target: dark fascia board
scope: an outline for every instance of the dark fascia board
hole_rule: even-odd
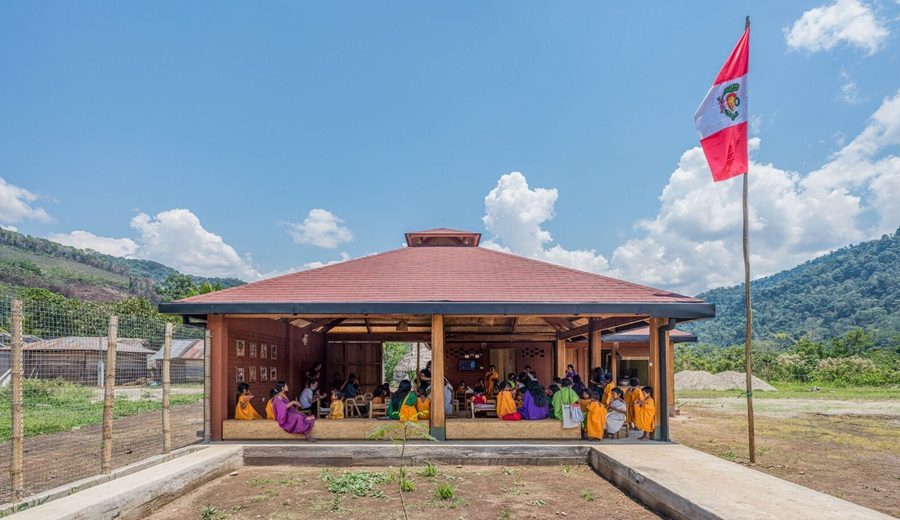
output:
[[[611,303],[501,302],[303,302],[201,303],[179,302],[159,303],[160,313],[194,316],[214,314],[327,314],[331,315],[352,314],[389,314],[500,315],[549,315],[558,314],[577,315],[628,314],[687,320],[715,317],[715,304],[701,302],[670,303],[622,302]]]
[[[644,343],[649,342],[649,335],[623,334],[614,333],[601,336],[604,342],[633,343]],[[696,343],[698,340],[697,336],[692,335],[684,336],[676,336],[670,335],[670,341],[673,343]]]

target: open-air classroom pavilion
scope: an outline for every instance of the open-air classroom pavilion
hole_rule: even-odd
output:
[[[695,339],[674,329],[677,323],[715,316],[715,306],[687,296],[480,247],[481,234],[448,229],[405,233],[406,246],[390,251],[159,305],[162,312],[181,315],[191,323],[206,323],[210,334],[210,436],[212,440],[290,439],[273,421],[234,421],[235,387],[238,381],[248,382],[254,395],[266,397],[275,380],[287,380],[293,394],[300,392],[306,370],[316,361],[323,362],[322,382],[356,373],[365,393],[383,380],[383,342],[423,342],[431,346],[432,379],[437,386],[446,377],[454,386],[460,379],[472,385],[493,363],[501,374],[520,371],[530,364],[544,387],[571,363],[584,378],[597,366],[609,370],[617,382],[635,374],[655,389],[657,416],[655,438],[669,441],[668,417],[673,403],[674,342]],[[577,431],[562,429],[558,421],[503,421],[445,416],[443,392],[432,392],[430,428],[436,439],[551,439],[572,437]],[[374,419],[316,422],[316,436],[323,439],[363,439],[380,424]]]

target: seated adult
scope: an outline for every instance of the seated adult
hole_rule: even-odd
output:
[[[611,392],[612,396],[612,400],[607,408],[608,410],[606,417],[606,431],[610,434],[617,434],[625,423],[627,416],[627,406],[624,399],[624,392],[619,388],[613,388]]]
[[[310,380],[299,396],[299,403],[300,411],[306,414],[310,414],[314,416],[317,410],[319,402],[323,396],[318,393],[318,381],[314,380]]]
[[[572,389],[577,395],[582,396],[587,389],[587,388],[583,383],[580,376],[578,374],[574,374],[574,376],[570,378],[573,382]]]
[[[430,390],[431,382],[431,361],[427,361],[425,369],[424,367],[417,375],[417,387],[426,391],[426,392]]]
[[[496,399],[496,409],[497,417],[501,419],[516,420],[513,416],[515,416],[517,411],[515,403],[508,382],[505,381],[500,383],[499,390]]]
[[[483,378],[479,379],[475,386],[472,389],[472,393],[477,394],[484,394],[486,391],[484,380]]]
[[[416,393],[412,391],[412,386],[409,380],[403,380],[399,385],[398,389],[392,396],[389,402],[387,410],[387,417],[404,422],[405,421],[418,421],[418,413],[416,409],[417,397]]]
[[[303,435],[308,441],[315,441],[311,434],[315,421],[315,417],[306,415],[296,409],[301,405],[296,401],[290,401],[287,396],[289,389],[286,381],[277,381],[274,387],[276,394],[273,398],[273,407],[276,421],[283,430],[290,433]]]
[[[262,418],[250,402],[254,396],[250,391],[250,386],[246,383],[242,382],[237,385],[236,404],[234,418],[238,420],[253,420]]]
[[[358,395],[359,391],[359,387],[357,378],[354,373],[350,373],[347,380],[341,389],[341,393],[343,394],[346,399],[354,398]]]
[[[580,398],[572,389],[572,381],[567,378],[563,378],[561,382],[561,387],[559,391],[554,394],[552,399],[553,415],[554,419],[562,420],[563,416],[562,414],[564,405],[570,405],[578,403]]]
[[[545,391],[536,379],[526,376],[522,382],[525,386],[522,407],[518,410],[524,420],[539,420],[546,419],[549,415],[549,402]]]

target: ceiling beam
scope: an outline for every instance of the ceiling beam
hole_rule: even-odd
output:
[[[619,317],[615,318],[594,319],[594,330],[599,330],[601,331],[627,325],[629,325],[645,321],[646,317]],[[586,336],[590,331],[590,323],[582,326],[573,328],[565,332],[559,333],[559,339],[569,339],[582,336]]]

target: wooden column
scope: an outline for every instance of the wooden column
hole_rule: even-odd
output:
[[[25,497],[24,480],[24,428],[23,367],[24,353],[22,301],[17,299],[11,301],[11,358],[10,362],[11,406],[11,436],[10,473],[12,497],[12,503],[17,503]]]
[[[211,415],[210,411],[211,395],[210,396],[211,388],[211,334],[208,328],[204,332],[204,442],[208,443],[211,437],[210,422]]]
[[[225,318],[221,315],[208,315],[208,325],[211,335],[211,343],[210,362],[211,366],[210,397],[210,437],[212,441],[221,441],[223,421],[228,417],[228,386],[229,381],[227,371],[228,367],[227,358],[227,335]]]
[[[674,378],[674,369],[675,365],[674,360],[675,349],[670,336],[670,331],[665,333],[667,355],[666,356],[666,378],[668,393],[668,409],[669,417],[675,417],[675,401]]]
[[[104,393],[104,402],[102,430],[101,470],[102,474],[110,474],[112,467],[112,432],[115,397],[116,363],[118,316],[112,315],[109,319],[109,324],[106,354]]]
[[[162,400],[161,404],[162,412],[163,453],[167,454],[171,452],[172,446],[170,411],[171,374],[170,366],[172,344],[173,326],[171,322],[167,322],[165,328],[162,365]]]
[[[289,323],[286,323],[285,338],[285,344],[287,359],[287,363],[288,369],[286,374],[282,374],[278,376],[287,382],[291,392],[294,392],[294,388],[300,388],[295,386],[294,356],[299,355],[294,353],[294,341],[293,343],[294,326]],[[327,372],[323,369],[323,373],[328,377]]]
[[[556,341],[554,357],[556,366],[555,372],[557,377],[561,378],[565,376],[567,358],[566,357],[566,341],[562,339],[557,339]]]
[[[615,346],[611,351],[611,373],[615,387],[619,385],[618,374],[618,367],[619,363],[618,358],[618,350]]]
[[[653,390],[653,395],[656,406],[656,417],[654,423],[657,427],[654,431],[654,438],[658,438],[661,413],[658,396],[660,391],[659,382],[660,384],[659,371],[659,351],[660,347],[659,340],[659,327],[664,324],[664,320],[657,318],[650,318],[649,323],[649,334],[650,358],[648,368],[649,385]]]
[[[602,330],[593,330],[590,334],[590,343],[592,347],[590,354],[591,357],[590,362],[590,367],[591,369],[602,366]],[[593,374],[589,374],[590,377]]]
[[[432,384],[431,399],[431,435],[438,440],[446,440],[445,427],[444,386],[445,361],[444,348],[445,335],[443,315],[432,315],[431,334],[431,350],[432,354],[431,365]]]

